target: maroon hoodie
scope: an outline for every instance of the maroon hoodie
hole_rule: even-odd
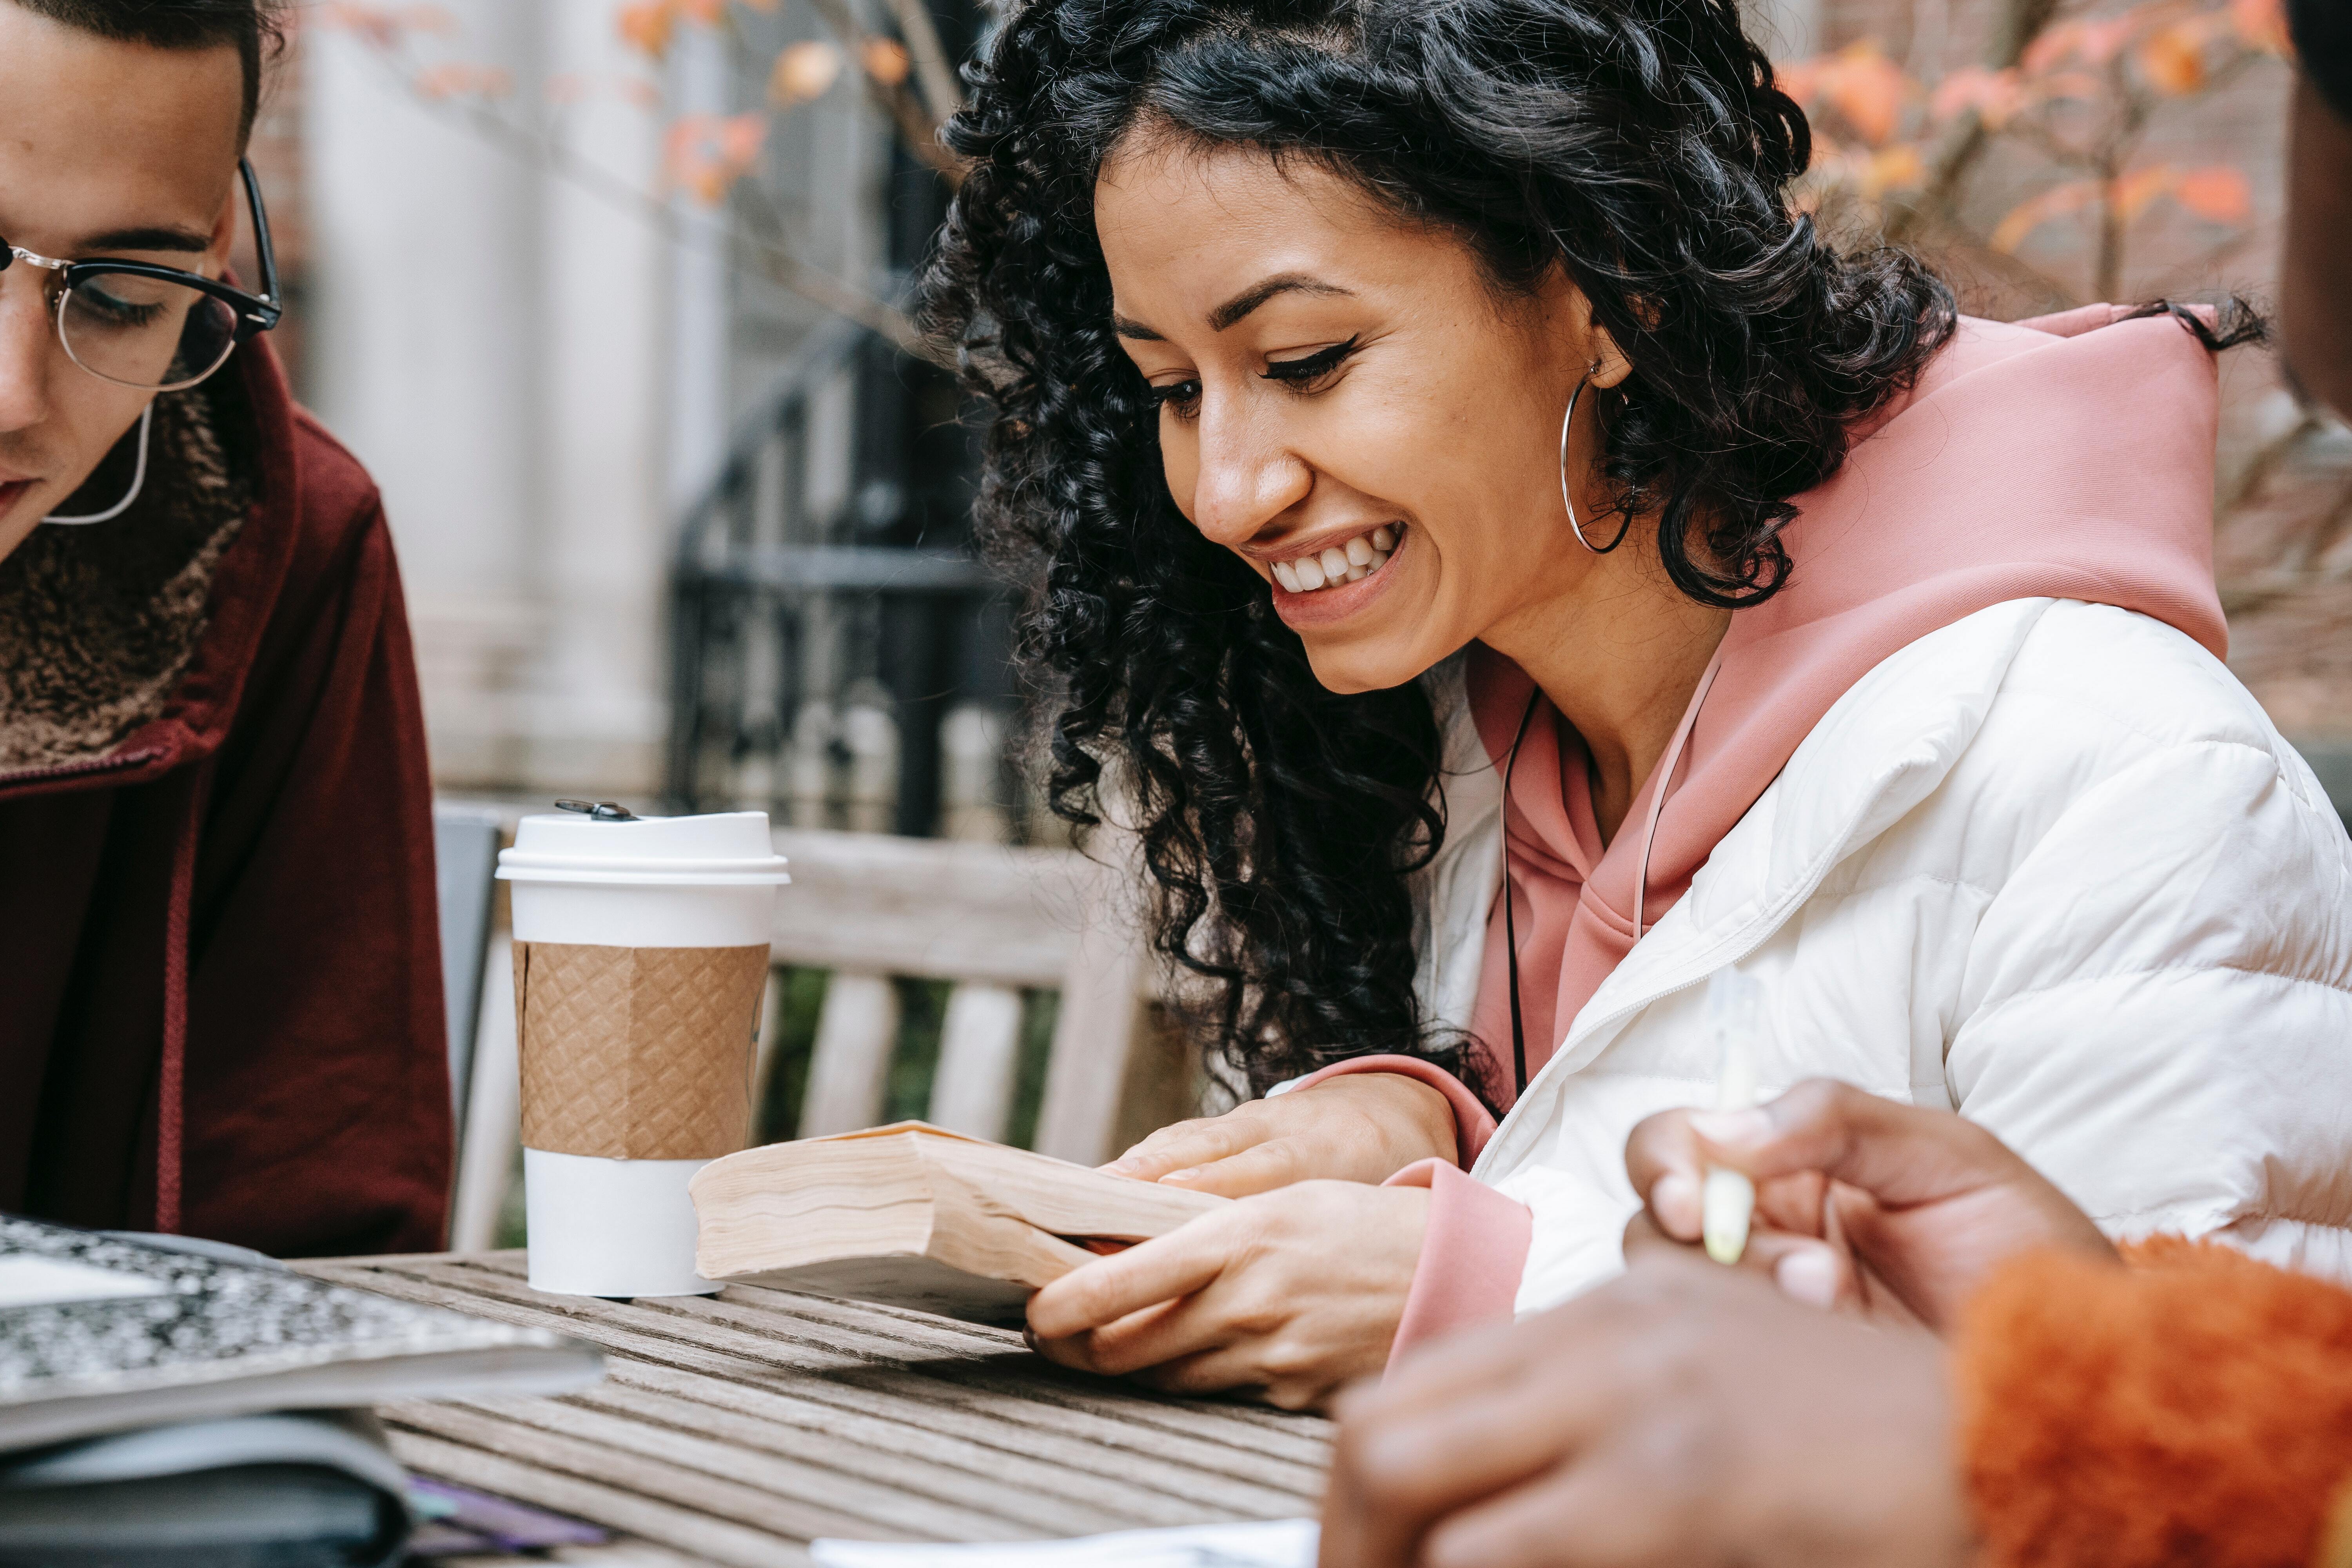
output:
[[[181,1231],[290,1256],[425,1249],[440,1245],[449,1170],[450,1110],[437,939],[429,780],[414,662],[394,552],[374,487],[356,461],[291,401],[275,355],[257,342],[204,387],[158,401],[152,471],[137,507],[111,524],[41,529],[0,566],[0,1208],[77,1225]]]

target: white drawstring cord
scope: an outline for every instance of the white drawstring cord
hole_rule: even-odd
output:
[[[141,415],[138,450],[133,478],[128,493],[114,506],[101,512],[79,516],[48,515],[42,520],[45,524],[79,526],[105,522],[121,515],[135,501],[142,490],[148,468],[149,437],[153,404],[152,400]]]
[[[1683,750],[1696,722],[1696,718],[1720,666],[1723,653],[1719,645],[1701,679],[1686,712],[1674,735],[1657,773],[1658,784],[1648,812],[1639,861],[1633,920],[1633,941],[1638,942],[1644,933],[1643,918],[1651,854],[1665,799]]]

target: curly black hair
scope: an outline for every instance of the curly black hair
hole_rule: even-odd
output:
[[[1853,424],[1908,384],[1953,331],[1951,292],[1912,257],[1886,249],[1843,255],[1786,196],[1811,157],[1810,130],[1727,0],[1028,0],[1003,23],[946,139],[971,162],[923,286],[923,314],[990,413],[979,517],[983,535],[1036,574],[1022,647],[1054,694],[1049,798],[1069,821],[1096,825],[1109,795],[1133,818],[1157,897],[1156,947],[1204,982],[1213,1039],[1258,1086],[1352,1055],[1416,1053],[1480,1080],[1470,1042],[1436,1035],[1415,1005],[1412,873],[1433,856],[1444,832],[1437,724],[1420,684],[1345,696],[1322,688],[1255,572],[1185,522],[1161,474],[1154,403],[1110,329],[1112,291],[1092,218],[1097,173],[1129,131],[1307,160],[1360,185],[1404,219],[1459,235],[1499,287],[1528,291],[1563,267],[1633,369],[1602,401],[1603,472],[1620,522],[1654,517],[1656,547],[1678,591],[1711,606],[1759,603],[1787,582],[1790,500],[1839,468]]]

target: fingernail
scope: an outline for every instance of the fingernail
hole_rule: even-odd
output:
[[[1702,1137],[1719,1147],[1731,1149],[1762,1143],[1771,1135],[1772,1126],[1769,1117],[1762,1110],[1752,1109],[1737,1111],[1696,1111],[1689,1117],[1689,1126]]]
[[[1690,1177],[1680,1173],[1668,1173],[1660,1177],[1653,1185],[1649,1201],[1653,1216],[1662,1228],[1678,1239],[1689,1239],[1698,1229],[1700,1218],[1699,1184]]]
[[[1129,1156],[1123,1156],[1100,1167],[1106,1173],[1127,1174],[1136,1168],[1138,1162]]]
[[[1784,1294],[1800,1301],[1827,1310],[1836,1303],[1837,1271],[1833,1259],[1826,1250],[1809,1247],[1790,1253],[1779,1261],[1774,1269],[1774,1280]]]
[[[1164,1184],[1181,1182],[1197,1176],[1200,1173],[1200,1167],[1190,1167],[1166,1173],[1158,1179]]]

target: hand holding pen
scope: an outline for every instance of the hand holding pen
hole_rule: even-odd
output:
[[[1757,1108],[1727,1110],[1674,1110],[1653,1116],[1635,1128],[1626,1149],[1628,1174],[1647,1206],[1628,1229],[1628,1255],[1643,1246],[1691,1246],[1706,1239],[1706,1176],[1711,1169],[1738,1173],[1754,1184],[1754,1219],[1737,1267],[1765,1274],[1794,1299],[1941,1330],[1992,1267],[2028,1247],[2058,1247],[2113,1260],[2113,1245],[2066,1196],[1989,1132],[1959,1118],[1902,1104],[1832,1080],[1814,1079]]]

